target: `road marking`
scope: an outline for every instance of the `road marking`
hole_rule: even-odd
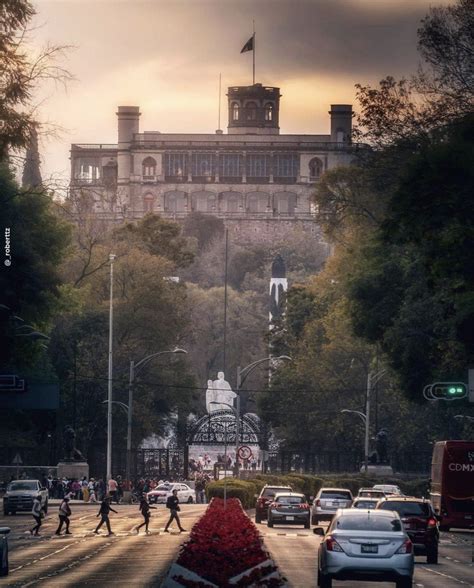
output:
[[[468,585],[467,582],[464,581],[444,573],[422,566],[420,566],[421,568],[422,569],[435,574],[451,580],[453,580],[461,584]]]

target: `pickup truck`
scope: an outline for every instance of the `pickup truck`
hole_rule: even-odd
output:
[[[47,513],[48,507],[48,492],[46,488],[43,488],[38,480],[14,480],[9,483],[5,494],[3,498],[3,509],[4,515],[14,514],[18,511],[31,511],[34,499],[37,495],[41,495],[41,502],[44,512]]]

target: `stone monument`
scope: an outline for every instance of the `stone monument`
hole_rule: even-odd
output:
[[[76,448],[75,444],[76,434],[73,428],[69,425],[67,425],[64,430],[63,434],[64,446],[64,457],[58,464],[58,469],[57,474],[59,478],[65,477],[67,478],[80,480],[85,476],[88,480],[89,476],[89,467],[86,459],[80,451]]]
[[[237,395],[233,392],[229,383],[225,379],[224,372],[218,372],[218,379],[213,381],[208,379],[208,387],[206,393],[206,409],[209,414],[219,410],[229,410],[228,405],[233,406],[233,402]],[[214,403],[218,404],[210,404]]]

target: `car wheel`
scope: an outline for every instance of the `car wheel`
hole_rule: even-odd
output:
[[[47,514],[48,510],[48,501],[46,501],[44,508],[44,510],[43,508],[45,514]]]
[[[321,572],[318,572],[318,585],[322,588],[332,588],[332,577],[326,574],[322,574]]]
[[[259,524],[260,523],[262,522],[261,516],[257,514],[255,516],[255,523]]]
[[[408,577],[410,578],[401,578],[396,581],[396,588],[412,588],[413,586],[413,581],[412,577]]]
[[[267,521],[267,525],[269,528],[273,528],[274,524],[273,526],[273,522],[269,519]]]
[[[438,564],[438,546],[436,545],[435,547],[428,550],[427,553],[427,563],[430,564]]]
[[[187,503],[190,504],[194,503],[193,502],[193,497],[191,496],[189,496]]]

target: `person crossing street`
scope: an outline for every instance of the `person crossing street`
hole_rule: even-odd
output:
[[[111,511],[117,514],[117,511],[111,508],[110,504],[111,502],[111,497],[105,497],[101,504],[99,512],[97,515],[97,517],[101,516],[101,521],[97,526],[94,532],[95,534],[99,534],[99,530],[104,523],[106,524],[108,532],[108,537],[114,534],[111,529],[109,517],[110,510]]]
[[[64,523],[66,526],[65,534],[72,534],[69,530],[71,511],[69,504],[69,500],[70,500],[68,496],[63,498],[63,499],[60,505],[58,516],[59,516],[59,524],[55,534],[60,535]]]
[[[167,498],[166,506],[170,511],[170,517],[163,532],[169,532],[168,529],[173,520],[177,522],[180,532],[184,532],[186,530],[182,528],[179,517],[178,511],[180,511],[178,494],[178,490],[174,489],[171,496]]]
[[[149,532],[148,525],[149,527],[149,522],[151,514],[150,513],[150,509],[154,509],[157,507],[150,506],[148,502],[145,494],[143,494],[140,502],[139,509],[144,518],[144,522],[138,526],[136,530],[138,535],[141,527],[145,526],[145,531],[147,535]]]
[[[30,534],[38,536],[40,528],[42,524],[42,518],[44,518],[44,511],[42,507],[41,500],[41,495],[37,495],[34,500],[31,513],[36,523],[36,525],[30,530]]]

